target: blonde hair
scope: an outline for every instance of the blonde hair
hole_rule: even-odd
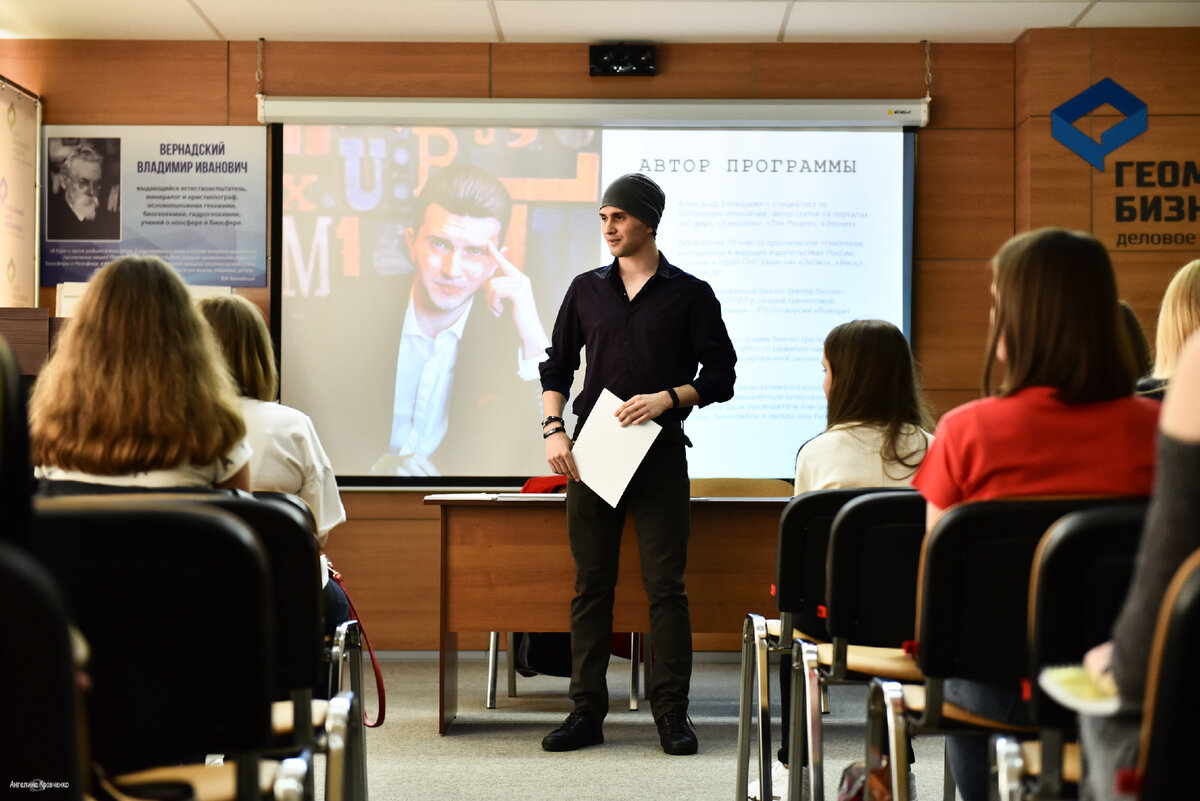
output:
[[[242,396],[264,401],[275,401],[278,389],[278,375],[270,335],[264,319],[256,306],[244,297],[232,294],[201,299],[198,308],[212,328],[237,387]]]
[[[246,435],[237,394],[209,327],[196,309],[182,279],[167,263],[155,257],[125,256],[96,271],[35,384],[29,405],[33,463],[101,475],[119,475],[184,465],[208,465],[226,454]]]
[[[1165,292],[1157,323],[1153,377],[1158,379],[1169,380],[1175,371],[1180,348],[1193,332],[1200,328],[1200,258],[1186,264],[1175,273]]]

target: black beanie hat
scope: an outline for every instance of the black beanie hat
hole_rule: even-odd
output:
[[[656,231],[665,205],[665,194],[656,183],[641,173],[630,173],[615,179],[604,192],[601,202],[601,207],[612,206],[620,209],[632,215]]]

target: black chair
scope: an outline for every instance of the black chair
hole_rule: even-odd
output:
[[[330,744],[324,736],[329,702],[313,699],[313,689],[326,656],[319,554],[314,533],[301,505],[286,496],[268,494],[256,495],[226,490],[145,492],[132,487],[102,495],[63,495],[58,503],[94,505],[137,503],[173,507],[191,504],[202,504],[226,510],[251,527],[261,544],[272,577],[270,598],[274,622],[274,671],[272,685],[272,731],[276,753],[297,753],[310,748],[328,754]],[[348,723],[345,786],[339,789],[348,798],[363,801],[367,798],[365,740],[361,711],[361,695],[356,693],[351,699],[351,719]],[[97,485],[75,485],[69,489],[78,492],[94,491]],[[311,772],[305,792],[308,797],[314,796]],[[340,664],[329,672],[335,676],[341,673]],[[330,697],[343,692],[339,684]],[[327,786],[333,781],[327,772]]]
[[[1129,587],[1148,502],[1136,500],[1102,508],[1076,511],[1061,518],[1043,536],[1036,550],[1031,578],[1028,613],[1030,707],[1032,720],[1039,730],[1037,739],[1023,741],[997,736],[994,748],[1001,799],[1027,796],[1042,799],[1061,797],[1067,785],[1079,784],[1080,776],[1076,713],[1052,700],[1036,681],[1044,667],[1079,663],[1090,648],[1108,639]]]
[[[925,533],[926,502],[919,493],[909,490],[869,493],[849,501],[833,520],[826,562],[825,621],[831,642],[819,644],[797,640],[793,645],[789,765],[807,765],[810,798],[824,798],[824,783],[821,717],[829,684],[865,683],[876,676],[905,682],[918,682],[923,678],[914,661],[903,646],[914,638],[918,567],[921,546]],[[789,798],[800,801],[800,781],[789,782]]]
[[[34,487],[34,479],[31,461],[25,397],[20,380],[20,371],[13,353],[5,341],[0,336],[0,520],[4,521],[0,529],[0,539],[28,548],[31,544],[31,499]]]
[[[309,768],[304,760],[289,760],[285,766],[257,758],[271,743],[270,703],[274,669],[271,580],[264,553],[255,534],[233,515],[213,507],[123,503],[90,506],[77,498],[41,501],[36,509],[37,553],[63,588],[73,620],[90,645],[88,712],[89,741],[93,760],[121,787],[181,777],[196,786],[213,781],[233,783],[237,799],[257,799],[272,791],[276,779]],[[217,769],[198,766],[162,769],[158,766],[192,762],[208,753],[226,754],[226,764]]]
[[[967,503],[950,508],[923,541],[917,617],[916,664],[925,677],[922,685],[906,685],[878,679],[871,681],[868,698],[867,752],[903,753],[909,735],[954,733],[984,736],[1003,731],[1032,735],[1037,730],[993,721],[944,702],[943,683],[948,678],[970,679],[1019,692],[1029,666],[1027,631],[1028,596],[1034,553],[1043,533],[1061,516],[1073,510],[1109,506],[1129,498],[1043,498]],[[890,759],[892,794],[895,801],[908,801],[907,760]]]
[[[1195,725],[1200,716],[1200,684],[1196,680],[1196,667],[1200,658],[1200,552],[1196,552],[1183,563],[1171,581],[1161,606],[1150,656],[1137,774],[1134,780],[1139,786],[1139,801],[1165,801],[1196,796],[1196,787],[1190,768],[1200,750],[1200,733]]]
[[[0,642],[4,643],[4,656],[0,660],[0,686],[6,688],[5,705],[9,723],[0,730],[0,753],[9,769],[3,774],[4,790],[9,790],[10,782],[34,782],[31,790],[14,791],[9,795],[39,797],[37,781],[45,782],[51,798],[82,801],[88,772],[84,759],[86,754],[75,663],[65,602],[51,575],[27,553],[10,544],[0,542]]]
[[[777,540],[775,599],[781,617],[770,621],[757,614],[747,614],[743,628],[737,754],[738,763],[735,794],[744,799],[748,793],[751,743],[751,720],[757,709],[757,736],[761,793],[766,797],[771,793],[770,780],[772,753],[770,731],[770,685],[769,654],[780,653],[784,663],[783,672],[789,672],[786,659],[791,652],[793,640],[800,639],[811,642],[827,642],[829,637],[824,618],[826,553],[833,519],[847,502],[866,494],[882,492],[887,488],[822,489],[791,498],[781,514]]]

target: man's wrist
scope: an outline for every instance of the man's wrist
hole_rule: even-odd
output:
[[[671,408],[678,408],[680,404],[679,398],[674,388],[668,387],[665,391],[667,392],[670,398],[672,404]]]
[[[549,415],[541,421],[541,427],[544,428],[553,423],[565,424],[564,420],[561,416],[553,415]]]
[[[564,426],[558,426],[543,433],[543,439],[547,439],[551,436],[560,433],[566,434],[566,430]]]

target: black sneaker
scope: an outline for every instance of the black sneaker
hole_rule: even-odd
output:
[[[603,743],[602,724],[593,711],[585,708],[573,711],[559,727],[544,737],[542,741],[543,750],[553,752],[572,751],[584,747]]]
[[[661,743],[664,753],[671,755],[691,755],[696,753],[698,749],[698,741],[690,720],[685,712],[673,711],[665,714],[657,723]]]

